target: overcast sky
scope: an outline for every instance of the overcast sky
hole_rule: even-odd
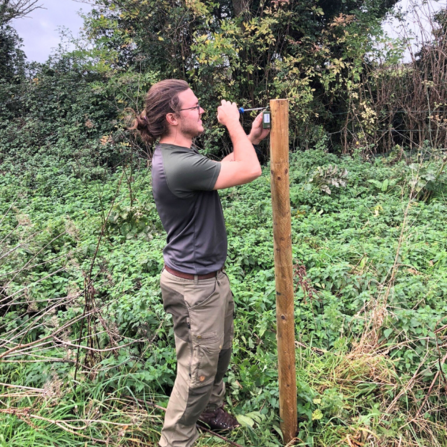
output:
[[[56,49],[61,40],[58,28],[63,27],[68,28],[76,38],[83,25],[83,20],[78,13],[81,9],[85,13],[91,10],[90,5],[70,0],[40,0],[39,3],[46,9],[38,9],[34,11],[26,18],[16,20],[12,23],[19,35],[23,40],[25,52],[29,61],[45,62],[53,49]]]
[[[401,0],[396,5],[395,10],[401,9],[404,12],[409,11],[403,24],[395,19],[390,19],[384,22],[382,26],[389,36],[396,38],[411,38],[411,52],[416,53],[423,42],[431,41],[432,37],[431,29],[432,31],[431,18],[434,13],[447,8],[447,0]],[[407,50],[404,55],[404,61],[411,61],[410,50]]]
[[[29,18],[16,20],[13,24],[24,42],[24,49],[29,61],[45,62],[53,49],[57,48],[60,41],[60,35],[58,29],[63,26],[69,29],[76,38],[83,25],[83,21],[78,13],[81,9],[85,13],[91,10],[90,5],[70,0],[42,0],[38,3],[43,5],[45,9],[39,9],[31,13]],[[417,23],[420,18],[422,24],[428,28],[428,24],[424,17],[428,12],[432,12],[442,8],[446,8],[447,0],[430,0],[427,2],[420,0],[401,0],[398,5],[402,6],[404,10],[408,9],[411,4],[421,5],[426,3],[426,6],[421,6],[417,15],[409,18],[409,23],[410,27],[417,28]],[[397,22],[393,22],[383,26],[392,35],[396,38],[398,29]]]

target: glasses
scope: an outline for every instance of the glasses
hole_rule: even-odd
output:
[[[183,111],[197,109],[197,110],[200,115],[200,111],[201,107],[199,104],[196,106],[188,108],[180,109],[177,111]]]

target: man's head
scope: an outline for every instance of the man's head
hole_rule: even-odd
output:
[[[138,117],[134,127],[139,130],[143,138],[147,141],[152,142],[161,137],[180,134],[192,139],[204,131],[201,120],[201,115],[204,111],[199,107],[198,100],[186,82],[182,80],[169,79],[154,84],[147,93],[145,111]]]

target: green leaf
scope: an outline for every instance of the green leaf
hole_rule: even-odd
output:
[[[384,336],[387,340],[388,339],[390,335],[393,331],[393,329],[391,328],[387,328],[389,329],[385,329],[384,332]]]
[[[312,413],[312,420],[321,420],[323,418],[323,414],[321,410],[319,408]]]
[[[255,421],[251,418],[245,415],[237,415],[236,418],[241,425],[247,427],[247,426],[253,428]]]

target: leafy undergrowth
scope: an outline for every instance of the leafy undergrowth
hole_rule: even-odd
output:
[[[152,199],[149,171],[130,172],[126,167],[103,181],[85,181],[53,171],[19,177],[3,172],[0,181],[0,446],[157,445],[165,406],[175,377],[172,322],[163,310],[158,282],[165,237]],[[366,163],[355,157],[339,158],[320,151],[293,154],[290,167],[295,295],[296,343],[299,431],[295,446],[447,446],[446,411],[447,273],[446,180],[442,160],[415,162],[382,157]],[[241,446],[281,446],[275,326],[275,294],[269,169],[252,184],[221,192],[229,240],[229,252],[226,268],[236,300],[234,355],[227,382],[227,405],[244,426],[227,437]],[[205,433],[199,438],[198,446],[224,446],[226,441]]]

